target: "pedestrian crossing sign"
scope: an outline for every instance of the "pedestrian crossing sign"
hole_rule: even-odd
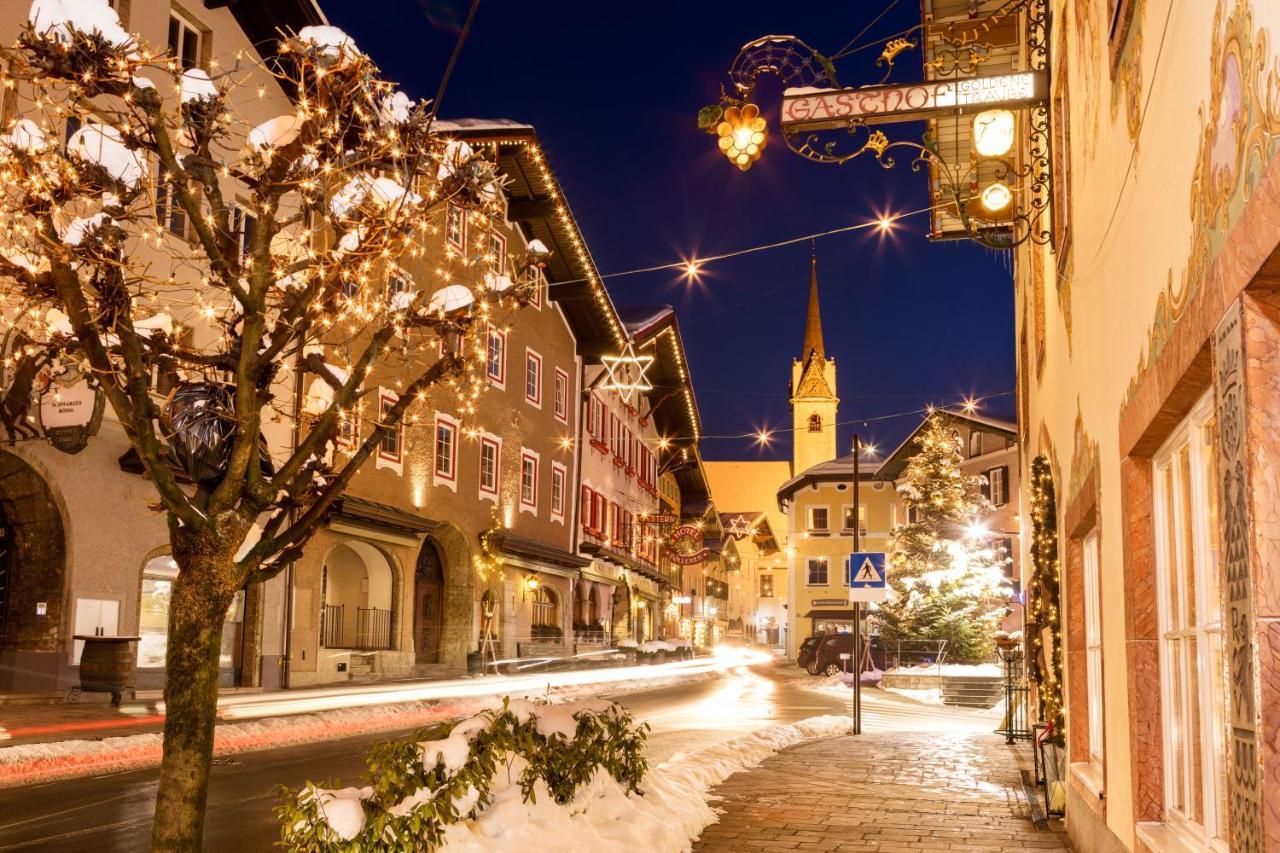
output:
[[[850,555],[849,564],[849,601],[854,602],[874,602],[883,601],[887,599],[886,568],[885,552],[855,552]]]

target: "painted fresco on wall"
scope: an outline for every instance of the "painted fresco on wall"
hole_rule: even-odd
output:
[[[1070,5],[1075,36],[1075,48],[1072,61],[1078,80],[1075,91],[1085,93],[1083,98],[1077,98],[1077,102],[1083,101],[1081,130],[1084,136],[1081,147],[1084,155],[1076,169],[1083,175],[1088,171],[1094,159],[1099,122],[1098,109],[1100,85],[1099,78],[1103,60],[1101,48],[1106,41],[1099,25],[1105,11],[1106,0],[1074,0]]]
[[[1191,298],[1195,294],[1269,163],[1280,154],[1280,58],[1273,53],[1267,30],[1254,28],[1253,10],[1248,0],[1236,0],[1224,23],[1225,0],[1220,0],[1214,19],[1208,91],[1218,96],[1198,110],[1202,132],[1190,190],[1189,207],[1192,224],[1192,239],[1186,266],[1176,283],[1172,268],[1165,287],[1158,297],[1146,347],[1129,388],[1130,400],[1151,364],[1158,356]]]
[[[1122,105],[1124,111],[1125,123],[1131,143],[1137,146],[1142,114],[1142,68],[1143,36],[1146,7],[1146,0],[1136,0],[1132,15],[1132,21],[1113,76],[1110,105],[1110,118],[1113,123],[1117,122]]]

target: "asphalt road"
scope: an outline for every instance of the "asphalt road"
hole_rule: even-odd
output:
[[[804,688],[816,682],[795,668],[763,666],[712,680],[627,694],[618,700],[651,726],[650,755],[653,764],[771,724],[791,722],[816,715],[848,712],[849,702],[841,696]],[[146,851],[158,770],[151,768],[0,790],[0,850],[85,851]],[[246,853],[271,850],[279,835],[272,813],[278,785],[298,786],[305,781],[357,784],[365,768],[364,754],[372,743],[396,736],[392,732],[243,753],[215,760],[206,818],[205,849]],[[991,721],[966,712],[935,709],[871,694],[864,701],[864,730],[992,729]]]

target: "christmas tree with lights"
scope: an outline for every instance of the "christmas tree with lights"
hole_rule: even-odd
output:
[[[983,478],[961,472],[961,443],[944,413],[934,413],[917,441],[917,451],[907,464],[904,483],[898,487],[908,510],[908,522],[893,530],[889,598],[875,610],[882,637],[889,648],[903,644],[925,646],[920,641],[947,641],[943,651],[947,660],[959,663],[987,660],[993,649],[993,637],[1011,591],[1004,569],[1010,556],[992,544],[982,519],[992,510],[989,500],[982,494]]]

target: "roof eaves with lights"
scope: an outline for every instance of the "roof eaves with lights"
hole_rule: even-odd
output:
[[[614,353],[626,343],[627,333],[599,273],[561,187],[540,146],[534,126],[506,119],[458,119],[436,122],[435,126],[444,134],[467,141],[473,145],[490,145],[496,151],[499,169],[508,180],[509,218],[520,225],[529,237],[540,239],[554,250],[547,271],[550,299],[560,304],[574,331],[581,355],[595,356]]]

